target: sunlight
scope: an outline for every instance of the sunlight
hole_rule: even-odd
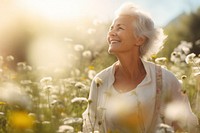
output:
[[[57,0],[52,1],[44,0],[43,1],[37,0],[21,0],[16,2],[17,5],[24,8],[32,13],[41,15],[48,18],[49,19],[55,20],[59,19],[71,19],[83,16],[85,11],[86,7],[87,0],[86,1],[80,0],[63,0],[55,1]]]
[[[52,70],[57,69],[66,69],[66,67],[71,67],[73,63],[73,57],[70,56],[72,54],[70,47],[67,47],[67,45],[63,45],[62,43],[47,37],[46,38],[42,37],[44,38],[39,38],[32,42],[31,45],[30,44],[27,54],[28,52],[28,59],[32,65],[33,66],[37,67],[35,68],[44,67],[46,71],[48,71],[52,72]],[[69,55],[70,57],[69,59]]]

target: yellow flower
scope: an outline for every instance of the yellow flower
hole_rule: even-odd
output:
[[[152,59],[156,59],[157,57],[157,55],[156,54],[152,54],[151,57]]]
[[[6,102],[4,102],[0,101],[0,105],[6,105]]]
[[[89,66],[89,70],[94,70],[94,66]]]
[[[12,111],[14,112],[10,112],[8,115],[8,119],[12,127],[16,129],[28,129],[33,127],[34,119],[34,117],[28,115],[28,113],[23,111]]]

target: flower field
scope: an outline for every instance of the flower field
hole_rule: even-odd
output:
[[[96,18],[84,18],[77,20],[51,21],[42,17],[27,14],[19,10],[14,16],[13,12],[17,11],[8,6],[9,8],[2,9],[5,13],[0,13],[4,17],[1,21],[0,26],[0,112],[0,133],[81,133],[83,121],[82,114],[91,101],[87,99],[90,89],[90,85],[92,80],[96,74],[116,61],[115,58],[107,53],[107,47],[106,36],[111,22],[109,22]],[[200,118],[200,55],[191,52],[193,46],[200,47],[200,40],[197,39],[194,43],[182,40],[171,53],[170,57],[166,56],[153,55],[149,61],[156,63],[173,72],[182,85],[182,92],[188,96],[193,112]],[[180,107],[175,104],[169,112],[176,115],[176,118],[184,121],[183,117],[184,108]],[[173,133],[173,129],[169,125],[161,124],[158,128],[158,133]],[[98,87],[105,82],[100,80],[96,82]],[[176,38],[176,35],[170,38]],[[168,47],[163,48],[168,50]],[[98,131],[93,132],[98,133]]]
[[[1,91],[0,96],[1,101],[0,104],[0,132],[5,133],[36,133],[40,132],[45,133],[64,133],[81,132],[82,124],[83,121],[81,116],[88,103],[88,95],[91,81],[96,73],[95,66],[90,66],[90,58],[94,55],[93,51],[83,51],[83,46],[77,44],[74,48],[80,52],[80,56],[76,61],[83,63],[84,68],[79,69],[77,68],[71,68],[71,71],[65,71],[65,69],[53,70],[52,68],[53,73],[48,71],[44,68],[35,68],[24,62],[17,62],[15,71],[10,68],[10,64],[16,59],[12,55],[5,57],[7,58],[0,57],[0,70],[1,74],[0,81],[0,87]],[[174,72],[182,85],[182,91],[188,95],[190,100],[193,111],[199,116],[200,107],[199,103],[200,99],[200,56],[193,54],[189,54],[189,51],[192,44],[187,42],[182,42],[174,51],[171,55],[171,60],[164,57],[157,58],[153,55],[152,61]],[[83,62],[79,59],[86,60]]]

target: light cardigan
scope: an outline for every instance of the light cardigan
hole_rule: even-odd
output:
[[[116,62],[113,65],[103,70],[96,75],[91,84],[89,96],[89,103],[87,108],[83,114],[83,133],[89,133],[92,131],[98,131],[101,133],[107,133],[109,129],[107,127],[109,124],[105,117],[106,115],[108,96],[113,88],[113,84],[115,79],[115,76],[114,78]],[[183,118],[177,119],[177,123],[181,128],[185,128],[186,130],[194,132],[194,130],[198,124],[198,120],[196,116],[192,112],[187,96],[181,92],[181,86],[179,82],[175,76],[169,71],[163,68],[162,69],[162,83],[161,102],[160,100],[161,106],[160,110],[161,114],[165,115],[165,110],[169,103],[180,101],[179,102],[183,103],[185,111],[181,110],[176,111],[175,113],[180,112],[184,112]],[[137,93],[138,98],[143,108],[142,110],[145,115],[145,119],[144,128],[145,128],[141,133],[150,133],[149,131],[153,116],[154,112],[155,101],[156,91],[156,75],[155,64],[153,63],[142,60],[142,62],[146,71],[146,75],[142,82],[134,89],[130,92],[126,92],[125,95],[133,91]],[[166,118],[169,116],[165,116],[165,123],[172,126],[173,118]],[[156,128],[162,121],[159,117],[155,123],[154,127],[154,131],[152,133],[156,133]],[[102,84],[97,82],[99,77],[102,81]]]

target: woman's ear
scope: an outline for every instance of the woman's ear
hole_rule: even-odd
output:
[[[146,42],[147,38],[144,36],[140,37],[138,37],[137,40],[136,46],[141,46]]]

